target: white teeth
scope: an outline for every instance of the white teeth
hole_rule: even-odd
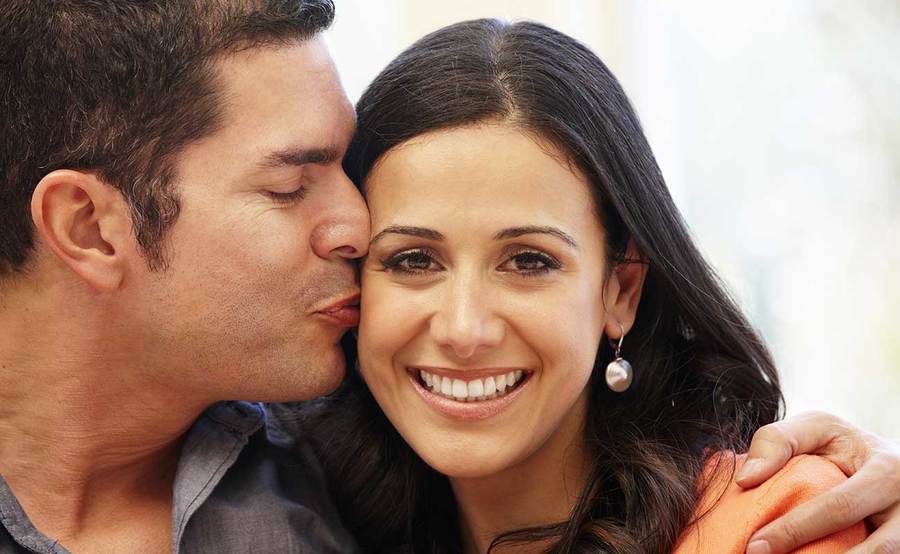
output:
[[[495,381],[493,376],[492,376],[485,379],[483,389],[483,396],[490,397],[495,394],[497,390]]]
[[[496,377],[496,388],[498,393],[503,393],[507,386],[506,374],[501,374]]]
[[[474,379],[467,381],[460,379],[453,379],[432,374],[420,369],[419,376],[424,386],[433,392],[461,402],[475,402],[502,396],[520,382],[524,376],[524,371],[516,370],[504,374],[488,377],[484,379]]]
[[[454,379],[452,383],[452,393],[455,398],[460,399],[465,399],[468,395],[468,388],[465,381],[458,379]]]

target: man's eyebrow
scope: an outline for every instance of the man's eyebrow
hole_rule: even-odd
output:
[[[521,226],[504,229],[494,235],[494,240],[502,240],[511,239],[530,234],[549,234],[559,238],[574,248],[578,248],[578,245],[574,238],[560,229],[555,227],[545,226]]]
[[[275,168],[287,166],[298,166],[308,164],[328,164],[340,160],[341,156],[338,148],[315,148],[311,149],[297,148],[289,148],[269,153],[260,164],[264,168]]]
[[[370,242],[370,246],[388,234],[398,234],[417,237],[435,241],[442,241],[445,237],[440,233],[434,230],[426,228],[411,226],[388,226],[375,235]]]

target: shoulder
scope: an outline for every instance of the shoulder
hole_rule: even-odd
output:
[[[342,524],[329,495],[326,479],[318,459],[309,446],[299,440],[289,445],[270,437],[266,427],[258,427],[246,437],[237,457],[209,496],[193,515],[185,532],[185,544],[202,545],[212,536],[223,551],[294,552],[355,552],[359,549]]]
[[[846,480],[845,476],[837,466],[822,457],[805,455],[793,458],[775,475],[757,487],[746,490],[734,483],[733,476],[745,461],[746,455],[735,456],[731,453],[718,453],[711,458],[707,465],[705,477],[706,487],[697,511],[695,521],[684,533],[675,554],[690,554],[710,551],[743,553],[750,537],[753,533],[792,509]],[[798,551],[820,554],[845,551],[865,539],[865,527],[860,523],[851,528],[816,542]]]

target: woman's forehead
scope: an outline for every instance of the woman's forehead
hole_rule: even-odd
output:
[[[435,132],[412,139],[386,153],[369,175],[365,184],[374,228],[390,225],[411,225],[492,233],[498,229],[532,226],[552,226],[576,234],[595,234],[599,227],[590,186],[586,178],[547,146],[536,140],[532,134],[507,125],[479,125]]]
[[[539,140],[534,134],[506,124],[481,124],[437,131],[417,136],[391,149],[382,156],[370,172],[365,182],[367,196],[374,194],[384,197],[422,195],[482,197],[501,196],[505,193],[575,198],[590,197],[589,183],[585,177],[566,157],[560,150],[547,141]]]

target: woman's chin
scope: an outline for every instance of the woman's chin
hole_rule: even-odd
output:
[[[482,450],[476,448],[467,447],[463,448],[445,448],[416,450],[420,457],[433,469],[451,479],[476,479],[489,477],[502,472],[513,464],[512,459],[497,452],[496,448],[486,448]]]
[[[492,465],[486,465],[490,463],[486,460],[483,464],[469,462],[463,464],[450,462],[445,464],[428,464],[436,471],[444,475],[450,479],[478,479],[487,478],[503,471],[504,467]]]

